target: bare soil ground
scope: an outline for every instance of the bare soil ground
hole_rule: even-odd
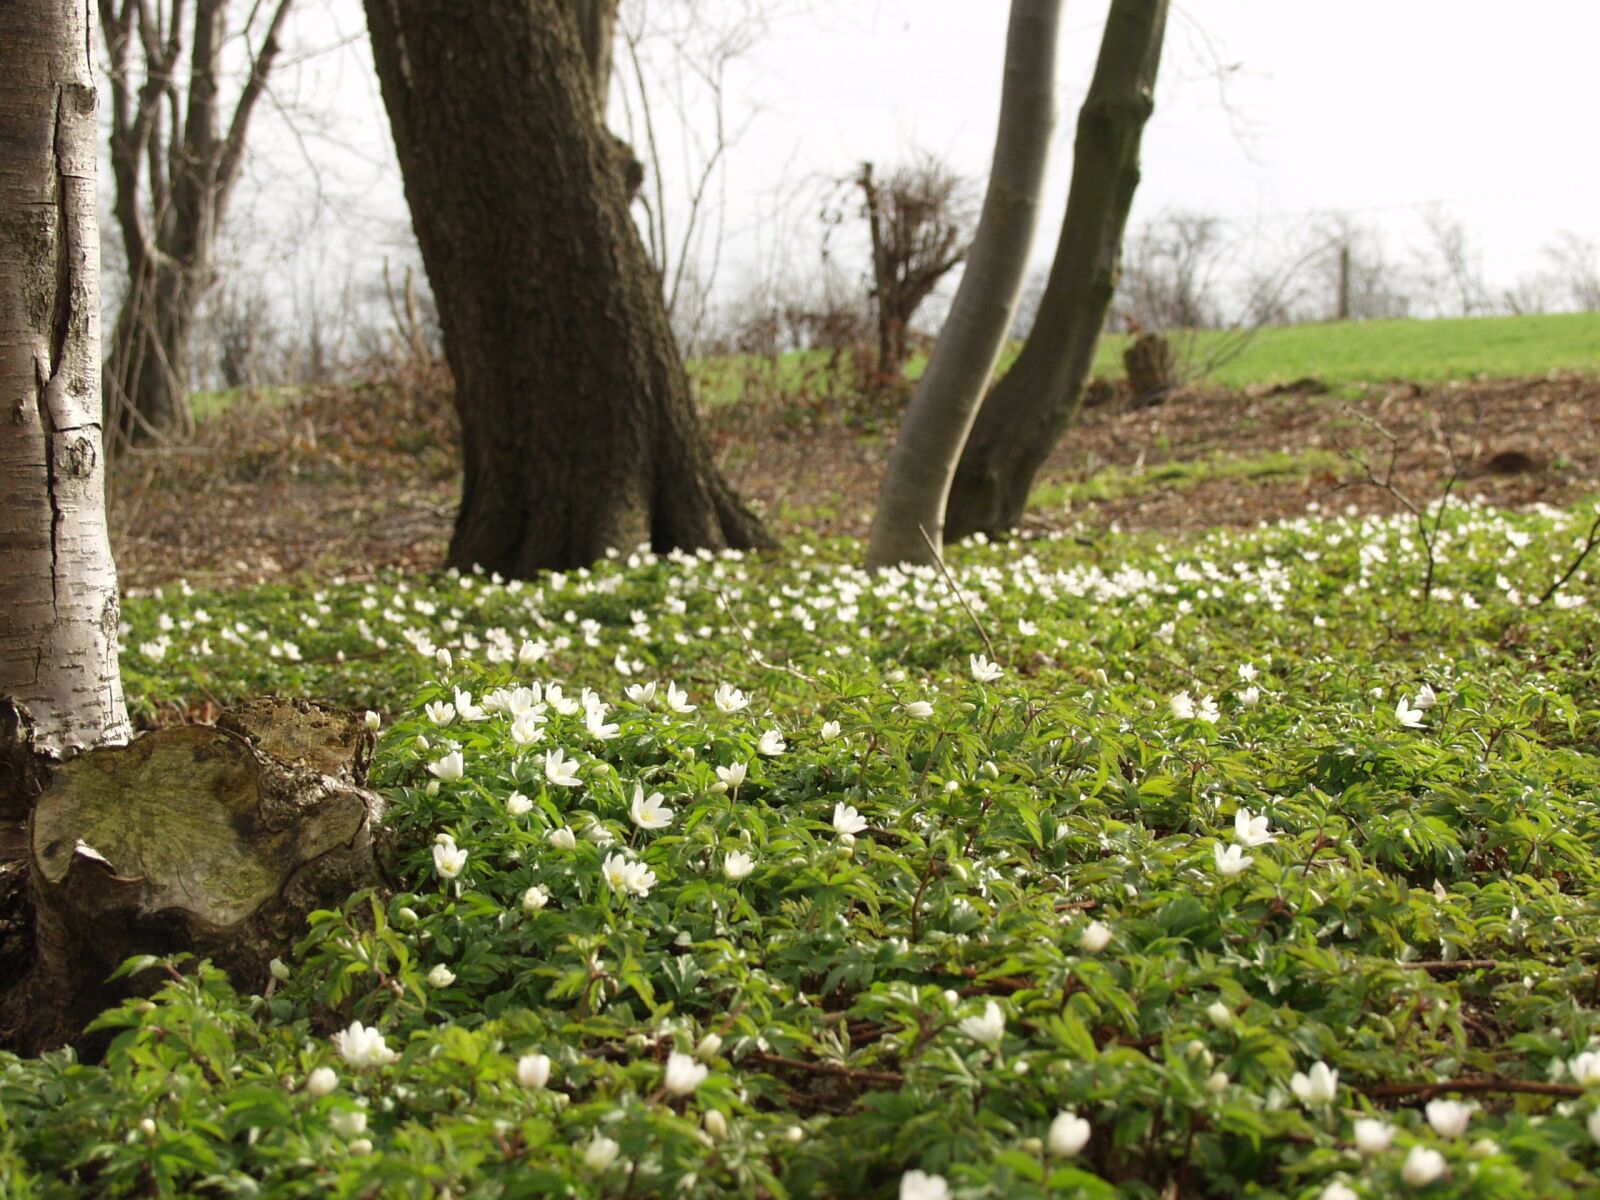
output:
[[[1156,408],[1133,408],[1123,396],[1086,410],[1058,447],[1038,480],[1070,495],[1091,491],[1072,487],[1112,467],[1118,485],[1107,495],[1031,512],[1023,533],[1077,525],[1173,531],[1291,517],[1315,502],[1325,509],[1395,510],[1398,492],[1420,504],[1435,498],[1455,475],[1454,494],[1508,507],[1565,503],[1600,489],[1600,378],[1555,373],[1531,379],[1420,386],[1402,383],[1349,401],[1322,394],[1314,383],[1297,390],[1186,389]],[[387,566],[426,571],[441,562],[459,490],[457,436],[444,375],[437,373],[360,385],[310,389],[278,405],[244,404],[209,422],[191,447],[131,451],[112,465],[110,509],[114,548],[126,588],[143,590],[180,577],[218,587],[304,575],[353,577]],[[708,417],[708,432],[724,469],[742,494],[761,507],[778,533],[864,534],[892,443],[892,413],[866,422],[823,410],[772,405],[727,408]],[[1352,455],[1360,455],[1395,491],[1374,487]],[[1257,474],[1228,467],[1270,460],[1277,466]]]

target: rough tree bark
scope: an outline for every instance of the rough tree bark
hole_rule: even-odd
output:
[[[96,200],[97,132],[88,4],[58,0],[10,0],[0,6],[0,267],[0,660],[0,819],[17,817],[43,783],[33,755],[57,761],[89,746],[126,740],[129,731],[116,655],[119,618],[116,577],[105,524],[100,395],[99,264]]]
[[[867,557],[868,567],[879,568],[905,562],[925,564],[936,560],[941,552],[945,505],[951,482],[987,382],[993,374],[1016,308],[1037,217],[1054,123],[1055,62],[1063,0],[1013,0],[1007,42],[1005,76],[993,167],[975,240],[952,307],[901,427],[873,523]]]
[[[115,214],[127,257],[128,285],[108,349],[104,385],[109,444],[185,436],[193,431],[189,398],[189,341],[200,303],[212,285],[216,238],[241,169],[248,126],[280,50],[280,37],[293,0],[278,0],[254,48],[249,47],[252,26],[268,6],[256,6],[242,32],[249,57],[248,72],[225,131],[222,127],[220,85],[229,0],[194,0],[192,24],[185,21],[185,0],[97,0],[108,57],[111,98],[111,154]],[[187,95],[179,86],[179,74],[187,52]],[[135,79],[134,64],[142,65],[142,78]]]
[[[370,36],[416,231],[437,303],[463,431],[464,488],[448,562],[522,577],[542,568],[584,566],[614,547],[748,547],[769,543],[764,529],[723,482],[702,436],[654,275],[648,263],[595,106],[576,22],[565,0],[365,0]]]
[[[134,983],[106,978],[130,954],[190,951],[214,958],[242,985],[262,982],[270,956],[289,947],[311,909],[341,903],[353,888],[382,883],[372,839],[383,805],[359,787],[372,737],[354,715],[271,701],[232,713],[221,729],[185,727],[147,735],[129,744],[116,650],[119,610],[103,505],[95,105],[88,0],[0,0],[0,395],[0,1042],[0,1046],[30,1054],[78,1038],[87,1020]]]
[[[272,957],[287,953],[314,909],[340,906],[353,891],[385,883],[375,844],[384,809],[380,798],[362,787],[373,738],[356,715],[300,702],[255,701],[225,713],[216,727],[180,726],[145,734],[126,746],[94,749],[59,767],[31,815],[27,850],[33,912],[30,944],[20,956],[27,967],[0,982],[0,1043],[29,1054],[76,1039],[99,1011],[149,981],[109,978],[129,955],[187,952],[216,962],[240,989],[264,986]]]
[[[612,68],[613,48],[620,0],[568,0],[579,34],[580,43],[592,85],[596,121],[604,125],[608,111]]]
[[[945,511],[946,535],[955,540],[979,531],[997,535],[1020,524],[1035,476],[1077,409],[1116,286],[1125,224],[1139,178],[1139,152],[1142,130],[1153,109],[1153,93],[1168,9],[1168,0],[1112,0],[1092,85],[1080,111],[1068,205],[1050,276],[1033,329],[1019,358],[984,401],[962,455]]]

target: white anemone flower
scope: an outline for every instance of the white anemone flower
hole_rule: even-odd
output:
[[[1401,1178],[1410,1186],[1416,1188],[1425,1187],[1436,1181],[1446,1172],[1446,1161],[1440,1152],[1421,1145],[1413,1145],[1401,1167]]]
[[[1473,1106],[1460,1101],[1449,1099],[1434,1099],[1425,1105],[1425,1114],[1430,1125],[1436,1134],[1445,1138],[1456,1138],[1462,1135],[1470,1122],[1473,1112]]]
[[[664,1086],[668,1093],[675,1096],[686,1096],[692,1094],[705,1079],[709,1072],[708,1067],[698,1062],[690,1055],[675,1051],[669,1055],[665,1068]]]
[[[463,753],[457,750],[446,754],[442,759],[428,765],[428,772],[443,782],[453,782],[461,780],[465,774]]]
[[[844,835],[852,835],[865,831],[868,823],[853,806],[838,802],[835,806],[832,819],[833,826],[837,833]]]
[[[958,1024],[959,1030],[969,1038],[993,1050],[998,1048],[1003,1038],[1005,1029],[1005,1021],[1003,1012],[995,1001],[989,1000],[982,1014],[964,1018]]]
[[[1600,1085],[1600,1052],[1592,1051],[1585,1051],[1572,1058],[1567,1065],[1575,1082],[1584,1087]]]
[[[563,826],[552,830],[547,835],[547,840],[558,849],[566,851],[575,850],[577,842],[575,832],[569,826]]]
[[[1253,856],[1245,855],[1240,845],[1232,844],[1225,847],[1219,842],[1214,845],[1214,855],[1217,872],[1225,877],[1235,877],[1251,866],[1254,860]]]
[[[452,841],[447,843],[436,843],[432,849],[433,857],[437,873],[446,880],[454,880],[461,874],[468,857],[468,851],[457,846]]]
[[[1309,1107],[1325,1107],[1331,1104],[1337,1096],[1339,1071],[1329,1068],[1325,1062],[1319,1060],[1311,1065],[1307,1073],[1295,1072],[1291,1079],[1291,1089],[1300,1101]]]
[[[330,1067],[324,1066],[314,1069],[309,1075],[305,1084],[305,1090],[313,1097],[320,1097],[328,1095],[338,1087],[338,1074]]]
[[[901,1178],[898,1195],[899,1200],[949,1200],[949,1190],[947,1182],[942,1176],[925,1173],[920,1170],[912,1170],[905,1173]]]
[[[551,1072],[551,1061],[548,1056],[541,1054],[522,1055],[518,1060],[516,1074],[519,1085],[530,1090],[539,1090],[547,1085]]]
[[[1265,814],[1253,815],[1249,809],[1240,807],[1235,813],[1235,840],[1244,846],[1253,848],[1273,842],[1277,836],[1269,830],[1269,817]]]
[[[745,693],[729,684],[724,683],[718,685],[713,694],[713,699],[716,709],[725,714],[733,714],[749,706],[750,700]]]
[[[650,830],[657,830],[665,828],[670,825],[673,819],[673,810],[665,804],[663,794],[656,792],[650,793],[647,798],[641,785],[636,785],[630,808],[630,817],[634,824],[643,829]]]
[[[1004,673],[1002,668],[997,664],[989,660],[986,655],[980,653],[969,655],[969,668],[973,679],[980,683],[989,683],[999,679]]]
[[[1076,1156],[1087,1144],[1091,1131],[1090,1122],[1070,1111],[1061,1111],[1053,1120],[1047,1133],[1046,1144],[1051,1156],[1065,1158]]]
[[[1388,1122],[1372,1118],[1358,1118],[1353,1125],[1353,1142],[1358,1153],[1364,1156],[1371,1156],[1388,1150],[1396,1134],[1396,1127]]]
[[[335,1046],[348,1065],[359,1069],[387,1065],[397,1060],[398,1054],[388,1047],[383,1035],[377,1028],[365,1026],[358,1020],[352,1022],[347,1028],[333,1035]]]
[[[567,758],[559,747],[544,754],[544,770],[546,778],[553,785],[565,787],[581,786],[582,781],[577,774],[578,765],[576,761]]]
[[[620,1152],[620,1147],[616,1140],[597,1134],[584,1150],[584,1163],[592,1170],[602,1172],[608,1169],[616,1160]]]

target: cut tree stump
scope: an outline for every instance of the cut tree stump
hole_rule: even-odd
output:
[[[1161,404],[1175,387],[1176,373],[1175,358],[1168,339],[1156,334],[1143,334],[1124,353],[1124,364],[1130,388],[1133,394],[1133,407],[1140,408]]]
[[[215,961],[242,990],[264,987],[272,958],[285,952],[304,931],[306,914],[318,908],[340,907],[353,891],[385,883],[374,842],[384,802],[361,786],[373,739],[355,715],[301,702],[259,700],[225,713],[216,727],[182,726],[144,734],[124,747],[98,748],[57,767],[31,813],[27,849],[33,917],[32,968],[8,989],[0,979],[0,1041],[27,1054],[76,1039],[93,1016],[139,987],[139,982],[105,980],[130,955],[186,952]]]

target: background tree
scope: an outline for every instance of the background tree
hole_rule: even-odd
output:
[[[872,162],[863,163],[852,182],[861,194],[861,211],[870,235],[872,301],[878,337],[878,374],[886,379],[898,379],[909,355],[908,335],[915,313],[949,273],[964,261],[972,246],[972,219],[965,201],[966,181],[934,157],[925,155],[914,162],[896,169],[885,180],[877,178]]]
[[[1008,30],[1001,107],[994,160],[983,209],[970,257],[951,309],[902,425],[891,457],[868,548],[868,566],[882,567],[904,562],[925,563],[939,558],[948,491],[975,415],[999,357],[1017,305],[1040,204],[1055,116],[1055,67],[1062,0],[1013,0]]]
[[[116,652],[119,618],[116,576],[106,532],[101,424],[95,94],[88,1],[10,0],[0,6],[0,221],[0,392],[5,405],[0,425],[0,813],[15,816],[37,785],[28,766],[34,751],[54,760],[129,735]]]
[[[1068,204],[1051,272],[1027,341],[1016,362],[985,399],[966,444],[952,485],[945,515],[947,537],[959,539],[979,530],[997,534],[1020,523],[1035,476],[1077,409],[1116,288],[1123,235],[1138,180],[1141,133],[1153,109],[1153,92],[1168,14],[1168,0],[1112,0],[1092,82],[1079,115]]]
[[[249,65],[224,129],[222,89],[230,0],[98,0],[107,54],[111,109],[111,155],[115,217],[125,251],[129,278],[105,363],[106,424],[113,437],[132,441],[188,435],[194,427],[189,402],[189,340],[203,299],[213,283],[217,235],[242,168],[247,131],[280,49],[280,37],[293,0],[251,4],[238,36]]]
[[[1600,243],[1571,231],[1562,231],[1553,241],[1544,247],[1542,254],[1552,267],[1557,285],[1566,289],[1570,305],[1577,311],[1600,311]]]
[[[1198,212],[1174,212],[1143,224],[1129,240],[1121,259],[1115,302],[1118,311],[1133,330],[1148,332],[1190,331],[1220,327],[1226,323],[1222,310],[1220,277],[1225,253],[1221,220],[1214,215]]]
[[[366,0],[369,31],[414,224],[438,308],[462,431],[465,485],[448,561],[517,575],[590,563],[611,547],[750,546],[767,542],[765,531],[721,479],[701,434],[653,272],[629,215],[627,194],[596,111],[591,77],[569,0],[488,0],[465,7],[445,0]]]

